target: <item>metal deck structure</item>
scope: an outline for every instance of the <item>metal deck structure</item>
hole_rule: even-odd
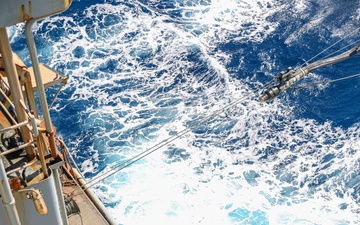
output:
[[[116,224],[107,213],[103,205],[90,189],[86,189],[86,183],[80,172],[73,168],[74,162],[70,160],[70,155],[63,141],[56,136],[56,129],[51,120],[44,88],[56,85],[62,86],[67,82],[67,78],[45,65],[39,63],[31,27],[38,21],[65,10],[71,5],[71,0],[16,0],[0,0],[0,152],[0,225],[36,225],[41,224],[64,225],[90,225]],[[12,52],[7,33],[5,28],[22,22],[26,22],[25,31],[32,67],[28,69],[18,56]],[[36,91],[38,98],[34,98]]]

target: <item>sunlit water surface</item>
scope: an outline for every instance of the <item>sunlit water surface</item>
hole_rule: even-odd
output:
[[[100,2],[89,0],[73,2],[71,8],[64,13],[39,22],[34,29],[40,61],[49,65],[69,77],[69,82],[54,104],[51,113],[59,135],[63,137],[83,173],[89,180],[137,154],[172,136],[237,99],[257,89],[289,66],[296,67],[348,34],[360,27],[360,1],[310,0],[293,1],[265,0],[250,1],[232,0],[110,1]],[[232,224],[359,224],[360,182],[360,77],[330,84],[319,84],[306,89],[288,91],[275,101],[261,105],[257,100],[258,96],[248,99],[195,128],[183,136],[97,185],[93,189],[119,224]],[[315,71],[306,80],[308,84],[360,73],[359,55],[349,61]],[[20,31],[23,24],[9,29],[13,49],[30,65],[24,34]],[[357,31],[323,56],[359,39]],[[47,90],[49,100],[54,96],[56,89]]]

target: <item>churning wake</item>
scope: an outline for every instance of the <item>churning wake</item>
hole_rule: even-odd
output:
[[[308,0],[287,2],[272,0],[246,1],[235,0],[191,1],[143,1],[112,1],[104,3],[74,2],[66,13],[42,21],[35,26],[35,33],[40,59],[69,77],[69,83],[57,100],[51,112],[54,122],[85,176],[90,179],[185,129],[213,112],[227,106],[230,102],[255,90],[278,74],[281,69],[301,63],[359,25],[359,3],[351,0],[339,6],[333,1],[316,2]],[[317,89],[290,93],[268,104],[260,104],[255,98],[247,100],[220,114],[163,148],[98,184],[94,190],[119,224],[354,224],[359,223],[360,137],[359,116],[350,112],[348,126],[342,126],[335,118],[317,117],[316,112],[326,110],[330,100],[321,98],[321,94],[335,88],[329,85]],[[14,27],[9,30],[15,50],[25,61],[29,61],[23,42],[25,37]],[[320,71],[311,75],[310,79],[321,79],[326,75]],[[360,67],[354,60],[347,66],[359,71]],[[343,16],[349,5],[353,16]],[[48,95],[53,96],[56,90],[49,90]],[[335,107],[342,107],[342,100]],[[337,17],[337,25],[332,19]]]

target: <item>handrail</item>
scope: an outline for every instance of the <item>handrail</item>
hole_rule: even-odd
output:
[[[31,161],[32,162],[26,164],[22,166],[20,166],[14,169],[7,172],[5,173],[8,175],[12,173],[14,173],[26,168],[31,166],[35,163],[36,163],[37,160],[35,160]]]
[[[28,126],[30,124],[32,127],[32,134],[33,134],[35,140],[33,141],[28,142],[19,146],[7,150],[1,153],[0,152],[0,156],[4,156],[11,153],[15,152],[30,146],[35,143],[36,143],[38,151],[40,162],[42,167],[42,171],[45,177],[49,177],[47,172],[45,159],[43,150],[43,146],[45,146],[44,140],[43,140],[39,137],[39,133],[35,119],[32,115],[28,115],[31,116],[28,121],[24,121],[20,123],[14,125],[0,130],[0,135],[4,133],[9,131],[14,130],[23,126],[27,126],[29,128],[27,129],[31,130]],[[24,104],[21,100],[21,104],[24,108],[25,106]],[[21,167],[16,170],[20,170],[23,168]]]
[[[10,92],[10,88],[6,82],[4,80],[2,76],[0,76],[0,91],[3,96],[12,107],[14,107],[14,106],[10,100],[5,92],[4,88],[5,90],[5,88],[8,90],[5,91],[9,92]]]
[[[23,121],[27,120],[27,116],[25,112],[21,108],[19,100],[23,98],[22,87],[21,89],[19,78],[16,69],[15,63],[12,56],[12,52],[7,33],[5,28],[0,28],[0,50],[2,55],[7,57],[3,57],[4,65],[6,71],[8,75],[8,80],[12,97],[14,101],[14,107],[18,120],[19,121]],[[31,139],[31,135],[28,129],[21,127],[21,137],[26,141]],[[26,150],[27,159],[31,159],[35,157],[35,153],[32,148],[28,147]]]
[[[10,113],[4,104],[0,101],[0,106],[2,111],[6,114],[5,116],[9,118],[7,119],[12,121],[8,121],[13,124],[17,124],[17,122]]]
[[[28,121],[24,121],[22,122],[9,127],[5,128],[1,130],[0,129],[0,134],[2,134],[9,131],[14,130],[28,124],[30,122]]]
[[[81,172],[81,171],[78,166],[71,154],[70,154],[68,149],[66,145],[62,139],[60,138],[56,138],[56,139],[61,145],[63,151],[63,155],[66,161],[69,161],[65,163],[71,164],[70,165],[72,168],[71,163],[75,166],[75,168],[79,173],[81,177],[81,178],[85,180],[85,178]]]
[[[29,142],[19,146],[13,148],[5,151],[1,153],[0,152],[0,156],[3,156],[14,152],[22,149],[31,145],[35,143],[34,141],[30,142]]]
[[[20,221],[14,198],[11,191],[11,188],[8,182],[4,182],[7,178],[7,176],[4,165],[2,160],[0,160],[0,182],[1,180],[0,187],[0,193],[2,196],[2,202],[7,213],[8,221],[9,219],[10,224],[20,224]]]
[[[20,100],[20,104],[23,108],[27,114],[30,119],[31,117],[32,119],[33,115],[31,115],[29,110],[26,106],[23,100]]]

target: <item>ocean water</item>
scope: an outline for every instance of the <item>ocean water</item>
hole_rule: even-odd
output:
[[[89,181],[114,168],[123,162],[184,130],[188,131],[170,143],[92,187],[118,224],[204,224],[208,225],[323,224],[360,224],[360,81],[359,77],[329,84],[324,81],[360,73],[360,55],[341,63],[314,71],[300,85],[316,84],[304,89],[289,90],[274,101],[262,104],[257,101],[258,94],[226,110],[222,110],[232,102],[256,90],[289,66],[298,67],[342,38],[347,37],[337,45],[325,52],[320,58],[360,39],[360,21],[360,2],[356,0],[339,1],[331,0],[175,0],[105,1],[86,0],[74,1],[68,11],[37,23],[34,32],[40,60],[69,77],[69,81],[51,108],[51,114],[58,133],[65,141],[82,172]],[[30,66],[30,61],[21,24],[8,29],[13,49]],[[56,92],[56,88],[47,90],[49,102]],[[216,112],[216,116],[204,119]]]

